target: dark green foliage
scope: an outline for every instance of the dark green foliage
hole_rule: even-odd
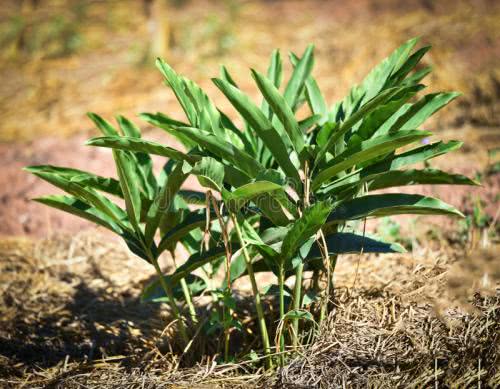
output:
[[[118,117],[119,130],[95,114],[89,115],[104,136],[88,140],[87,145],[112,148],[119,180],[97,176],[79,170],[45,166],[27,168],[33,173],[68,192],[71,196],[48,196],[37,201],[92,221],[123,236],[132,252],[153,263],[164,250],[174,251],[178,243],[186,246],[191,256],[172,273],[149,286],[143,297],[148,300],[172,301],[182,297],[178,283],[187,281],[183,288],[186,299],[210,285],[212,296],[231,301],[230,282],[247,275],[252,283],[265,353],[271,350],[254,272],[271,271],[279,278],[274,290],[279,298],[281,326],[292,322],[295,330],[288,334],[296,345],[299,320],[314,321],[312,312],[302,311],[303,301],[308,295],[308,304],[318,304],[319,290],[305,290],[301,280],[304,270],[325,275],[328,292],[338,254],[356,252],[388,253],[405,251],[400,245],[381,241],[371,236],[344,231],[345,224],[353,220],[402,214],[431,214],[464,217],[457,209],[435,198],[406,193],[374,194],[369,192],[381,189],[419,184],[476,185],[475,181],[461,175],[413,166],[461,147],[461,142],[435,142],[423,145],[433,134],[419,128],[426,119],[457,97],[458,93],[434,93],[417,97],[425,87],[421,82],[428,70],[413,72],[429,47],[413,51],[418,40],[412,39],[393,52],[342,100],[329,108],[313,75],[314,47],[309,45],[302,56],[290,55],[293,70],[289,80],[282,87],[283,69],[279,51],[273,52],[266,76],[254,69],[250,72],[263,98],[259,105],[237,86],[227,69],[222,67],[221,78],[212,80],[243,119],[243,128],[238,128],[195,83],[179,75],[161,59],[156,62],[187,118],[179,120],[161,113],[143,113],[142,118],[177,138],[186,148],[182,151],[142,139],[139,129],[124,117]],[[166,157],[171,160],[161,179],[153,175],[150,154]],[[227,337],[233,320],[228,312],[239,309],[232,301],[229,311],[211,316],[211,323],[218,317]],[[211,281],[224,258],[227,262],[225,285],[214,289]],[[208,193],[181,190],[188,175],[195,176]],[[112,203],[101,192],[125,199],[125,211]],[[296,113],[306,103],[310,110],[310,115],[300,121]],[[202,249],[203,231],[213,237],[209,249]],[[295,274],[294,292],[287,289],[283,281]],[[206,205],[206,209],[190,209],[189,204]],[[279,332],[280,348],[284,349],[284,333]],[[211,201],[212,191],[218,193],[220,200]],[[328,306],[328,296],[323,295],[322,307]],[[195,271],[204,276],[203,280],[193,275]]]

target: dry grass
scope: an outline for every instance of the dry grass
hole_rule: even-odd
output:
[[[500,347],[500,297],[495,291],[499,268],[493,265],[497,246],[483,253],[476,251],[476,258],[444,246],[437,251],[424,249],[411,255],[367,256],[345,256],[339,264],[334,309],[327,324],[315,341],[297,354],[288,366],[274,374],[266,374],[252,362],[222,366],[202,351],[203,346],[215,353],[214,343],[198,341],[189,355],[181,355],[175,343],[175,337],[165,325],[168,321],[166,307],[139,303],[140,290],[151,274],[146,264],[126,253],[123,248],[95,233],[84,233],[72,238],[56,237],[38,242],[15,240],[3,241],[0,246],[1,286],[0,325],[0,382],[6,387],[108,388],[205,387],[304,387],[424,387],[433,385],[461,387],[474,386],[480,379],[484,387],[494,387],[500,383],[498,352]],[[477,284],[477,275],[489,269],[489,284]],[[243,345],[249,339],[240,339]]]
[[[476,295],[472,304],[476,311],[472,316],[463,310],[448,308],[438,316],[430,303],[405,302],[405,295],[396,295],[378,290],[357,290],[348,298],[337,305],[329,326],[315,343],[279,373],[278,383],[290,388],[329,387],[374,387],[378,388],[413,387],[417,388],[433,386],[437,383],[439,387],[479,387],[480,383],[489,387],[497,387],[500,383],[500,376],[498,355],[500,344],[500,300],[498,296],[486,297]]]

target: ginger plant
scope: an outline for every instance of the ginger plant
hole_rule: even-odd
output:
[[[459,95],[453,91],[421,95],[423,80],[430,68],[415,69],[430,47],[415,49],[418,39],[412,39],[401,46],[371,71],[346,97],[329,108],[312,73],[314,62],[314,47],[309,45],[301,57],[290,54],[293,71],[283,87],[283,69],[280,51],[273,52],[266,76],[254,69],[251,74],[262,97],[259,105],[240,89],[225,67],[221,67],[221,77],[212,80],[241,117],[243,125],[239,127],[208,96],[198,85],[177,73],[162,60],[157,59],[157,65],[185,113],[185,121],[160,113],[139,115],[147,122],[164,130],[183,144],[185,150],[178,150],[134,136],[125,127],[119,135],[100,119],[96,122],[105,135],[88,140],[87,145],[111,148],[117,161],[119,183],[126,205],[126,213],[95,194],[97,180],[70,179],[71,185],[59,185],[93,210],[84,217],[99,211],[97,222],[115,223],[132,251],[155,264],[158,253],[202,229],[211,208],[186,211],[184,217],[161,231],[161,241],[155,245],[154,237],[166,208],[155,204],[169,204],[188,175],[195,175],[203,188],[218,193],[217,212],[226,221],[227,233],[225,241],[207,251],[197,251],[171,274],[161,278],[164,291],[169,299],[173,285],[205,266],[226,257],[226,280],[231,282],[241,277],[249,277],[267,366],[273,366],[271,339],[275,336],[281,365],[288,346],[295,348],[300,344],[300,320],[314,320],[312,313],[306,310],[304,272],[313,272],[316,286],[322,285],[319,322],[327,316],[338,255],[351,252],[375,253],[403,252],[402,246],[362,233],[348,232],[346,226],[355,221],[402,214],[431,214],[463,217],[460,211],[438,199],[416,194],[378,192],[383,189],[416,185],[477,185],[475,181],[464,176],[435,169],[410,167],[459,148],[462,142],[425,141],[434,134],[420,128],[427,119]],[[257,272],[272,272],[277,278],[280,323],[276,334],[270,334],[262,299],[262,291],[255,278]],[[148,180],[134,173],[141,164],[139,154],[165,156],[176,164],[162,189],[150,188]],[[153,201],[148,209],[142,210],[145,193],[160,197],[160,202]],[[299,109],[306,104],[310,113],[303,118],[298,117]],[[288,291],[285,282],[292,277],[294,286]],[[58,205],[42,199],[48,205]]]

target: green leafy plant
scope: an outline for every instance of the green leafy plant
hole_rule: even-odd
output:
[[[151,158],[146,152],[113,150],[118,179],[104,177],[80,170],[49,165],[31,166],[24,169],[61,189],[69,194],[40,197],[34,200],[41,203],[91,221],[119,235],[125,242],[131,251],[154,266],[159,278],[145,289],[142,297],[144,301],[165,301],[170,304],[174,318],[178,321],[179,330],[184,342],[188,343],[189,339],[184,323],[181,319],[176,301],[183,298],[188,306],[192,322],[198,321],[191,296],[201,292],[206,285],[197,277],[187,274],[174,280],[162,274],[158,261],[160,254],[164,251],[170,251],[174,259],[177,242],[189,248],[201,244],[201,236],[194,233],[185,234],[179,239],[171,243],[165,239],[156,244],[154,240],[157,231],[169,230],[185,221],[190,209],[184,198],[192,198],[189,192],[178,191],[187,176],[183,171],[182,163],[175,163],[173,159],[166,163],[160,175],[155,177]],[[88,115],[104,135],[141,140],[140,130],[132,122],[121,116],[117,117],[119,130],[96,114]],[[126,210],[121,208],[103,194],[111,195],[124,201]]]
[[[393,52],[342,100],[329,107],[312,75],[314,61],[313,46],[308,46],[301,57],[290,54],[293,72],[282,87],[283,69],[280,51],[273,52],[266,76],[253,69],[251,73],[263,99],[258,105],[239,88],[225,67],[221,67],[221,77],[212,80],[242,119],[241,129],[230,117],[217,107],[198,85],[177,73],[161,59],[156,63],[185,113],[186,122],[160,113],[144,113],[139,116],[149,123],[163,129],[183,143],[185,151],[178,150],[126,133],[118,134],[100,119],[94,120],[105,136],[89,139],[87,145],[111,148],[117,161],[119,180],[126,206],[126,212],[94,195],[97,180],[78,181],[78,192],[72,186],[64,187],[80,201],[112,219],[105,223],[126,223],[119,231],[133,251],[155,265],[159,252],[206,228],[210,217],[219,222],[210,227],[223,236],[223,243],[204,251],[198,250],[171,274],[159,279],[170,302],[175,284],[208,264],[226,258],[224,287],[220,293],[227,298],[233,281],[242,277],[249,277],[267,367],[274,366],[269,327],[255,273],[272,271],[277,279],[279,320],[275,331],[279,363],[284,364],[288,344],[295,348],[301,343],[300,326],[319,319],[319,326],[328,313],[338,255],[346,253],[384,253],[405,251],[400,245],[379,240],[366,234],[348,231],[347,226],[355,221],[401,214],[429,214],[463,216],[458,210],[438,199],[415,194],[371,192],[389,188],[419,184],[476,185],[475,181],[461,175],[448,173],[435,169],[410,167],[459,148],[462,142],[426,142],[432,134],[419,128],[426,119],[457,97],[457,93],[434,93],[417,97],[424,87],[421,81],[430,72],[429,68],[415,69],[429,47],[414,50],[418,39],[412,39]],[[182,218],[162,229],[160,243],[154,243],[154,237],[164,213],[163,199],[178,193],[186,175],[194,175],[207,192],[194,196],[206,204],[205,209],[187,211]],[[166,184],[149,189],[149,181],[134,172],[142,166],[138,155],[161,155],[175,161],[175,167],[169,175]],[[304,272],[313,272],[313,284],[308,289],[303,281]],[[299,119],[298,111],[306,104],[310,113]],[[304,308],[318,305],[313,296],[321,295],[318,310]],[[146,192],[151,205],[142,211]],[[228,315],[222,321],[226,327],[232,323]],[[289,290],[285,282],[290,279],[294,285]],[[214,199],[212,192],[218,193],[219,200]]]

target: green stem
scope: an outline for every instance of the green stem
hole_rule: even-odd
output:
[[[295,310],[301,308],[302,292],[302,282],[303,270],[304,266],[302,262],[297,266],[295,276],[296,276],[294,288],[293,303],[293,309]],[[299,322],[298,318],[294,318],[292,322],[293,330],[292,336],[292,340],[294,348],[298,347],[299,333]]]
[[[324,262],[326,265],[326,283],[325,294],[323,297],[321,304],[321,310],[319,316],[319,324],[321,325],[325,319],[328,314],[328,300],[330,297],[330,287],[332,283],[332,279],[330,258],[326,246],[324,246],[323,250]],[[325,240],[322,238],[322,244],[325,244]]]
[[[329,268],[327,274],[327,286],[325,292],[325,296],[324,301],[321,307],[321,310],[319,322],[320,325],[328,314],[328,306],[330,294],[335,292],[334,277],[334,273],[337,261],[337,255],[328,258],[328,264]]]
[[[334,286],[333,279],[333,275],[335,268],[337,260],[337,255],[330,257],[327,245],[326,240],[321,229],[320,234],[321,244],[323,247],[322,251],[323,255],[324,263],[326,263],[327,269],[327,283],[325,291],[325,295],[322,302],[320,313],[319,324],[321,325],[328,313],[328,306],[330,294],[330,290],[333,290]],[[333,232],[335,234],[338,230],[338,226],[335,226]]]
[[[229,328],[225,328],[224,331],[224,359],[227,364],[229,361],[229,349],[230,337],[230,333]],[[226,317],[223,319],[225,320],[228,318]],[[225,314],[224,312],[224,316],[226,316]]]
[[[187,334],[185,326],[180,314],[179,310],[175,302],[173,292],[171,287],[166,280],[162,272],[158,262],[157,258],[150,254],[150,260],[153,265],[154,266],[160,281],[160,283],[166,294],[169,300],[172,311],[174,318],[177,322],[178,329],[185,345],[189,344],[189,338]]]
[[[227,364],[229,361],[229,356],[230,334],[230,324],[232,314],[232,310],[224,304],[223,303],[222,309],[222,313],[224,325],[224,360]],[[228,287],[227,291],[232,291]]]
[[[279,311],[280,323],[283,327],[283,322],[285,313],[284,290],[284,279],[285,281],[284,267],[280,266],[278,279],[279,287]],[[284,357],[283,353],[285,349],[284,330],[281,330],[279,341],[280,345],[280,362],[281,366],[284,366]]]
[[[186,280],[183,277],[180,281],[180,282],[185,300],[188,307],[189,312],[191,319],[193,323],[197,323],[198,321],[197,315],[196,312],[194,305],[192,301],[191,293],[188,287]]]
[[[331,282],[332,288],[332,292],[334,292],[335,291],[333,278],[335,273],[335,267],[336,269],[338,255],[332,255],[334,256],[330,257],[331,267],[331,278],[332,278]]]
[[[261,299],[256,281],[250,256],[249,255],[235,213],[231,213],[231,217],[233,221],[237,236],[240,243],[245,260],[247,272],[251,282],[252,290],[254,295],[258,319],[265,355],[267,356],[266,363],[267,368],[272,368],[273,366],[272,361],[269,355],[270,353],[270,345],[268,333],[263,311]]]
[[[194,305],[192,301],[191,291],[190,291],[186,281],[184,277],[180,281],[181,287],[183,292],[184,298],[188,307],[189,312],[191,319],[193,323],[197,323],[198,321],[197,315],[196,312]],[[176,261],[175,252],[171,250],[171,254],[174,264],[174,265],[177,270],[177,265]]]

